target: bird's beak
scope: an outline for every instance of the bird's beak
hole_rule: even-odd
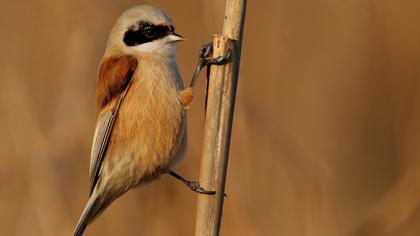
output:
[[[184,37],[174,32],[172,33],[168,36],[170,42],[177,42],[181,41],[186,40]]]

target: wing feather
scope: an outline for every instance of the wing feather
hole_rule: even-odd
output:
[[[104,60],[101,64],[98,75],[96,100],[97,102],[98,117],[93,140],[90,165],[90,193],[91,195],[98,180],[100,170],[108,145],[109,140],[112,133],[113,126],[117,117],[119,109],[128,90],[132,76],[138,65],[137,61],[138,60],[131,56],[122,56],[124,57],[111,58]],[[101,112],[102,108],[109,104],[113,99],[117,99],[117,101],[110,111]]]

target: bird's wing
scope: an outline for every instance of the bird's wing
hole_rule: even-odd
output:
[[[92,193],[97,181],[98,181],[100,168],[107,149],[109,139],[112,132],[113,126],[118,114],[119,109],[128,90],[132,76],[137,67],[138,63],[136,58],[132,56],[121,56],[117,57],[113,57],[103,60],[99,68],[96,90],[96,103],[98,116],[92,146],[90,166],[90,195]],[[113,104],[110,110],[103,112],[103,108],[112,103]]]

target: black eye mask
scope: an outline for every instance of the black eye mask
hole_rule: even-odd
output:
[[[142,44],[156,40],[164,37],[174,32],[174,26],[158,25],[154,25],[149,22],[139,21],[137,26],[132,26],[125,32],[123,40],[127,46],[134,46]]]

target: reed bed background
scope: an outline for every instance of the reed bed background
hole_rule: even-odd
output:
[[[221,235],[286,235],[290,236],[361,235],[420,235],[420,34],[420,2],[411,0],[393,1],[365,0],[343,1],[319,0],[262,0],[248,2],[238,91],[226,191],[229,197],[225,201]],[[179,1],[91,1],[18,0],[0,2],[0,235],[70,235],[88,197],[88,171],[90,148],[95,123],[94,106],[94,89],[97,65],[103,53],[108,33],[117,17],[124,9],[137,4],[148,4],[160,7],[173,17],[178,32],[189,39],[178,46],[178,61],[185,81],[189,81],[194,69],[199,46],[221,30],[224,11],[224,1],[183,0]],[[130,192],[119,199],[88,229],[87,235],[194,235],[196,195],[172,178],[164,176],[157,182]],[[198,179],[204,116],[204,83],[201,79],[189,117],[190,142],[187,157],[177,170],[186,177]]]

